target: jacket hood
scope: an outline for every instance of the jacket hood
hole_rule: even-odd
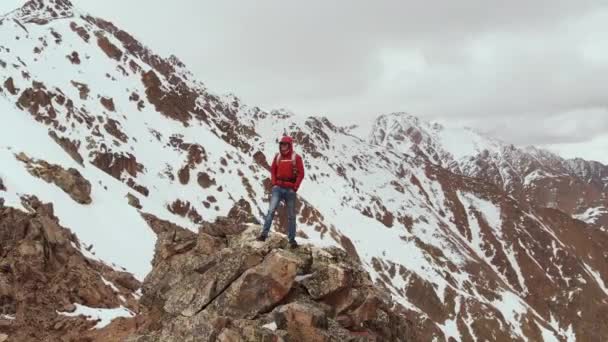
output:
[[[293,139],[289,136],[283,136],[280,141],[280,143],[287,143],[289,147],[289,148],[286,154],[291,153],[293,150]],[[279,149],[280,151],[280,148]]]

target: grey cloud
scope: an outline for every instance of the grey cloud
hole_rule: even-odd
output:
[[[245,1],[199,1],[191,0],[132,2],[113,0],[73,0],[78,6],[111,20],[128,30],[145,43],[164,54],[177,54],[213,91],[233,92],[248,103],[269,108],[286,107],[304,115],[325,115],[339,122],[364,121],[384,112],[404,111],[429,119],[439,119],[466,124],[498,135],[509,142],[541,144],[582,140],[606,133],[608,126],[600,113],[607,107],[605,80],[608,73],[608,42],[603,38],[608,29],[608,5],[605,1],[571,0],[502,1],[490,2],[483,0],[458,1],[324,1],[290,2],[275,0]],[[587,129],[586,133],[557,127]],[[553,126],[542,126],[549,121]]]

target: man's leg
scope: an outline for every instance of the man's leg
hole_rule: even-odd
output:
[[[290,243],[295,244],[296,226],[295,204],[296,196],[296,192],[292,190],[288,190],[286,196],[287,207],[288,213],[288,239]]]
[[[272,188],[272,193],[268,212],[265,218],[265,220],[262,233],[261,232],[261,237],[267,237],[275,214],[275,211],[280,201],[281,196],[280,189],[277,185]]]

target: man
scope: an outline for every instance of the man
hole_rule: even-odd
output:
[[[267,215],[266,215],[262,233],[257,238],[258,241],[265,241],[268,235],[274,216],[275,211],[282,199],[286,202],[288,215],[288,238],[290,246],[293,248],[297,247],[297,243],[295,239],[296,229],[295,204],[296,194],[304,177],[304,168],[301,156],[297,154],[293,151],[293,142],[292,138],[288,136],[284,136],[280,141],[279,146],[279,152],[273,160],[271,168],[272,194]]]

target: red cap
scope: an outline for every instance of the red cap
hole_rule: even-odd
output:
[[[280,141],[280,143],[287,143],[291,145],[292,143],[293,145],[293,139],[291,137],[287,136],[283,136]]]

